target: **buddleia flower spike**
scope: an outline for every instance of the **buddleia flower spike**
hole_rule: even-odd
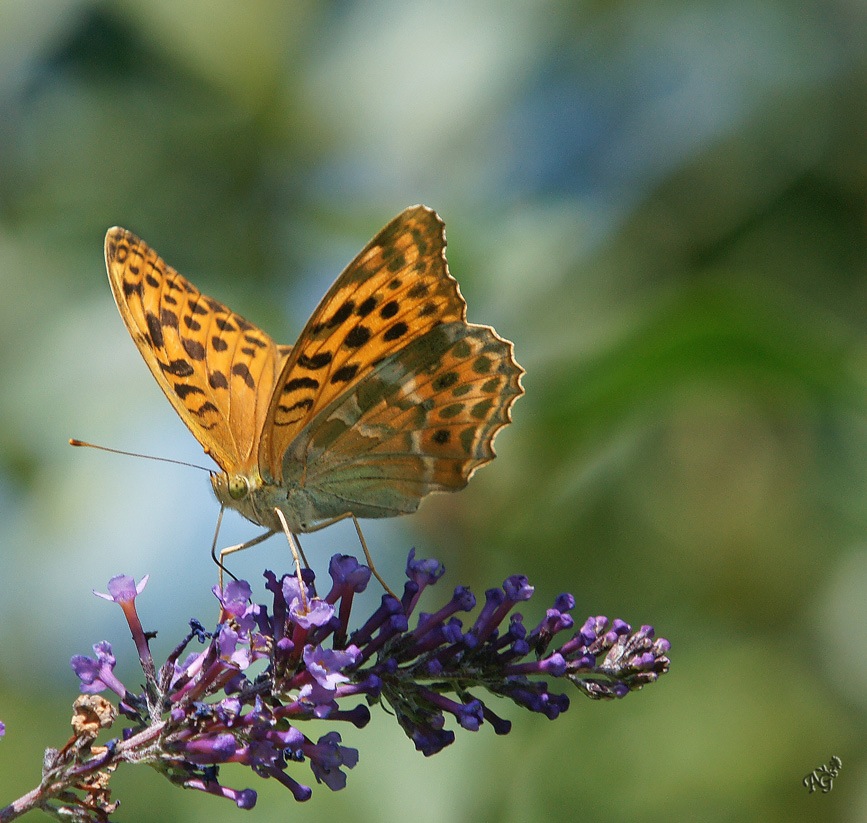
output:
[[[225,763],[249,767],[249,780],[272,777],[302,802],[313,795],[309,777],[333,790],[342,789],[359,758],[358,750],[344,745],[339,729],[347,723],[362,730],[370,719],[370,707],[380,704],[396,719],[416,750],[429,757],[455,742],[457,730],[508,733],[512,724],[492,707],[510,704],[557,720],[570,706],[567,683],[593,699],[618,699],[658,679],[669,667],[669,643],[647,625],[635,630],[625,622],[595,615],[576,623],[574,597],[562,593],[540,619],[525,612],[535,591],[524,576],[514,575],[487,591],[480,606],[471,590],[461,585],[442,598],[430,591],[445,573],[441,563],[410,553],[401,598],[384,595],[372,613],[354,618],[355,597],[367,587],[371,570],[346,554],[332,556],[328,590],[319,594],[311,570],[297,576],[264,573],[269,603],[255,602],[251,585],[241,580],[213,590],[221,609],[217,624],[208,631],[197,619],[157,669],[149,648],[153,634],[144,631],[135,606],[144,586],[122,575],[109,582],[107,598],[120,604],[133,637],[144,676],[144,688],[136,690],[118,679],[113,648],[105,641],[94,646],[94,656],[76,655],[71,660],[83,694],[76,702],[72,739],[61,749],[46,752],[44,778],[39,788],[0,811],[0,821],[8,821],[35,807],[80,821],[106,821],[115,807],[109,788],[110,776],[120,764],[148,763],[175,785],[224,797],[245,810],[256,804],[255,788],[227,786],[220,772]],[[96,737],[120,718],[126,723],[121,736],[96,746]],[[433,600],[432,611],[419,611],[422,599]]]

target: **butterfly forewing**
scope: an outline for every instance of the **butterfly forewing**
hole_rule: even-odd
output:
[[[172,405],[200,443],[224,470],[234,471],[256,459],[256,450],[279,369],[288,357],[290,347],[278,347],[268,335],[214,299],[207,297],[169,266],[145,243],[123,228],[110,228],[105,241],[106,264],[116,303],[138,349]]]
[[[278,380],[263,433],[259,461],[263,472],[278,482],[283,479],[282,466],[287,452],[301,433],[338,398],[349,394],[384,360],[440,324],[465,320],[466,307],[455,280],[449,275],[446,263],[444,225],[435,212],[422,205],[408,208],[381,230],[337,279],[308,322]]]

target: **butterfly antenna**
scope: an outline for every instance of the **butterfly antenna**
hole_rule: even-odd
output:
[[[213,474],[214,470],[184,461],[144,454],[126,451],[98,445],[72,438],[69,438],[69,445],[76,447],[87,447],[115,454],[134,457],[175,464],[198,469]]]

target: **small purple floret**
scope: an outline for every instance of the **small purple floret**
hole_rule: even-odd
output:
[[[309,672],[323,688],[332,691],[340,684],[348,682],[350,678],[341,671],[354,665],[360,657],[360,651],[354,646],[350,646],[346,651],[338,651],[327,649],[317,645],[316,647],[308,646],[304,649],[303,658]]]
[[[555,598],[554,607],[555,609],[562,612],[567,612],[572,610],[575,606],[575,599],[573,595],[569,593],[562,593]]]
[[[517,602],[525,601],[530,599],[534,592],[534,587],[530,585],[528,579],[523,575],[512,575],[504,581],[503,587],[506,597],[510,600]]]
[[[358,763],[358,753],[356,749],[340,746],[341,736],[336,732],[330,732],[320,738],[316,745],[307,745],[304,750],[311,762],[311,768],[318,782],[325,784],[334,791],[344,788],[346,784],[346,775],[340,768],[352,769]]]
[[[356,558],[349,555],[341,555],[335,554],[331,559],[329,565],[329,573],[336,587],[348,586],[355,593],[360,593],[365,590],[371,577],[371,572],[370,568],[359,563]]]
[[[108,594],[101,593],[94,590],[93,593],[97,596],[103,599],[120,603],[134,600],[136,596],[143,591],[150,576],[146,574],[137,585],[132,577],[125,575],[118,575],[110,579],[108,586]]]
[[[112,672],[116,663],[110,643],[103,641],[92,646],[97,657],[91,658],[80,655],[73,656],[70,662],[75,674],[80,678],[80,688],[82,693],[99,693],[108,688],[124,699],[127,690]]]
[[[308,600],[305,608],[301,601],[297,598],[291,601],[289,609],[290,619],[299,626],[306,629],[316,626],[324,626],[329,622],[334,614],[334,607],[323,599],[313,598]]]
[[[415,559],[415,550],[413,547],[409,553],[406,569],[407,577],[422,588],[436,583],[445,572],[445,568],[441,562],[435,559]]]

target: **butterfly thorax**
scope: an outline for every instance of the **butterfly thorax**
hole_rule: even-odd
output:
[[[279,484],[265,481],[256,469],[248,473],[236,473],[216,472],[211,475],[212,486],[221,505],[235,510],[252,522],[275,531],[282,531],[282,525],[274,512],[277,507],[283,512],[290,530],[294,533],[308,532],[319,518],[316,507],[307,490],[296,484]]]

